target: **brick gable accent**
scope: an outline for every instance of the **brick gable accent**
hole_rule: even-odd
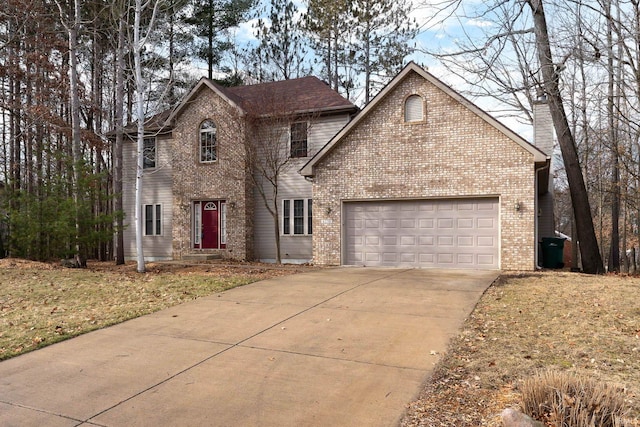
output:
[[[176,118],[173,133],[173,207],[174,211],[173,232],[173,257],[178,260],[185,254],[194,252],[191,232],[193,201],[200,200],[227,200],[227,244],[225,249],[198,250],[198,253],[217,253],[226,257],[243,260],[253,258],[253,199],[250,184],[246,174],[246,165],[244,159],[244,123],[237,109],[208,88],[203,87],[190,103],[184,107]],[[210,163],[199,163],[199,129],[202,122],[208,119],[215,121],[217,132],[217,161]]]
[[[535,248],[535,165],[533,155],[479,116],[417,73],[411,71],[347,134],[343,136],[339,144],[316,165],[313,188],[314,198],[314,228],[313,251],[315,264],[341,264],[342,224],[341,211],[343,201],[377,199],[405,199],[498,197],[500,206],[500,245],[501,268],[507,270],[530,270],[534,268]],[[405,123],[403,107],[405,98],[412,94],[419,94],[425,100],[426,118],[424,122]],[[517,202],[519,210],[514,209]]]

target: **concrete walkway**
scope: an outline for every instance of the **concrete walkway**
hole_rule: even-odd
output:
[[[335,268],[262,281],[185,304],[38,350],[0,363],[0,426],[385,426],[396,425],[435,364],[448,343],[490,283],[499,275],[496,271],[426,270]]]

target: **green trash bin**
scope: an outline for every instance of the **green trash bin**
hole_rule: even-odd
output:
[[[564,267],[563,256],[564,243],[565,239],[561,238],[556,238],[542,237],[542,244],[543,267],[552,269]]]

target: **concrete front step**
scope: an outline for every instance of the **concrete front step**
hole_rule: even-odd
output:
[[[218,254],[185,254],[183,255],[182,256],[182,260],[185,261],[199,261],[218,260],[222,259],[222,255]]]

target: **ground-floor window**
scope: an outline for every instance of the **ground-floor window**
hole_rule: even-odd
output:
[[[312,199],[284,199],[282,206],[282,235],[308,235],[312,234]]]
[[[149,204],[143,206],[143,213],[144,235],[148,236],[161,235],[162,233],[162,208],[161,204]]]
[[[193,219],[192,223],[193,237],[193,247],[197,249],[221,249],[226,248],[227,240],[227,215],[226,202],[223,200],[211,200],[207,201],[195,201],[193,204]]]

